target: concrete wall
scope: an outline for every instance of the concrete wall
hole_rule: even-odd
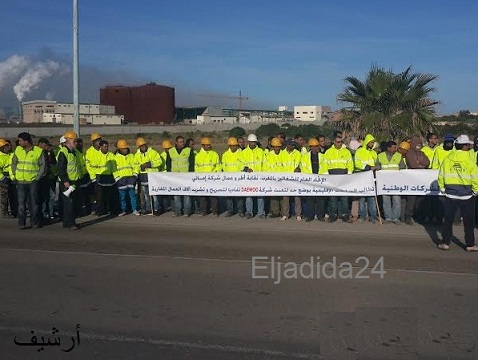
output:
[[[161,133],[165,131],[175,134],[182,134],[193,131],[203,132],[226,131],[231,129],[236,126],[244,128],[247,133],[252,132],[260,126],[265,124],[256,123],[242,124],[214,124],[192,125],[118,125],[96,126],[86,125],[80,126],[81,137],[94,132],[107,135],[147,133]],[[14,138],[20,133],[24,131],[28,132],[38,137],[59,136],[64,134],[67,130],[71,130],[73,126],[34,126],[31,124],[26,124],[23,126],[17,126],[13,127],[7,126],[0,126],[0,138]],[[300,122],[287,120],[283,123],[289,123],[295,125],[303,125],[305,122]],[[309,122],[307,123],[319,125],[317,122]],[[276,122],[280,126],[282,122]]]

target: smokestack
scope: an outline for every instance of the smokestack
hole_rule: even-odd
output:
[[[23,122],[23,116],[22,101],[19,101],[19,118],[18,120],[22,122]]]

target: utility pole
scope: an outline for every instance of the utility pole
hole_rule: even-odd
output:
[[[78,0],[73,0],[73,93],[74,121],[74,130],[77,134],[78,138],[80,136],[79,119],[79,63],[78,34],[79,30],[78,17]]]

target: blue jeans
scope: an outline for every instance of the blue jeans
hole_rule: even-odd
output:
[[[192,212],[192,205],[191,198],[190,196],[186,196],[174,195],[174,210],[176,214],[176,215],[185,214],[190,215]]]
[[[244,213],[244,198],[242,197],[235,197],[231,198],[226,198],[226,204],[227,212],[234,214],[234,203],[236,203],[236,209],[237,213]]]
[[[145,209],[143,209],[147,212],[151,212],[152,209],[151,204],[151,198],[149,194],[149,189],[148,185],[141,185],[142,194],[144,195],[145,205]],[[158,195],[153,195],[153,203],[154,211],[159,211],[160,206],[159,197]],[[132,209],[135,210],[137,209]]]
[[[400,195],[383,195],[382,199],[383,201],[383,208],[384,212],[385,220],[391,221],[395,221],[400,219],[401,211],[401,199]]]
[[[137,209],[137,203],[135,189],[133,188],[129,188],[125,189],[119,189],[119,193],[121,210],[122,212],[126,212],[127,208],[127,199],[129,196],[129,199],[132,211],[138,210]]]
[[[263,215],[265,215],[264,204],[264,198],[260,197],[256,197],[257,201],[257,214],[258,216]],[[253,215],[253,210],[254,198],[252,197],[247,197],[245,202],[246,210],[246,214],[250,214]]]
[[[31,225],[41,225],[40,221],[39,202],[39,185],[38,180],[31,183],[17,183],[18,203],[18,222],[19,226],[26,226],[26,213],[28,208],[30,215],[30,221]]]
[[[334,217],[350,216],[350,211],[349,207],[348,198],[347,196],[333,196],[329,198],[329,216]]]
[[[376,220],[377,218],[377,209],[375,203],[375,199],[372,195],[367,197],[363,197],[359,198],[359,218],[366,220],[367,216],[367,209],[369,216],[369,220]]]

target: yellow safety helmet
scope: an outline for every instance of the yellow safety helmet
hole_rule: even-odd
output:
[[[129,146],[127,142],[125,141],[127,140],[121,139],[120,141],[119,139],[116,145],[116,148],[119,149],[127,149]]]
[[[163,142],[162,140],[162,147],[165,149],[169,149],[173,147],[172,143],[168,140],[164,140]]]
[[[138,138],[136,141],[136,147],[139,147],[148,143],[146,141],[144,138]]]
[[[201,145],[211,145],[212,143],[210,138],[205,137],[201,139]]]
[[[101,135],[97,133],[92,133],[90,137],[90,139],[92,142],[96,140],[101,139]]]
[[[281,147],[282,145],[282,141],[281,143],[280,139],[275,137],[271,141],[271,146],[276,147]]]
[[[404,141],[400,143],[399,148],[401,148],[405,150],[410,150],[411,145],[410,144],[409,142]]]
[[[75,132],[71,131],[68,131],[62,136],[66,139],[77,139],[77,134]]]
[[[0,147],[2,147],[6,145],[7,144],[8,144],[6,140],[1,138],[0,139]]]
[[[237,140],[238,139],[234,137],[230,137],[227,142],[228,145],[231,146],[237,146],[239,145]]]
[[[309,146],[319,146],[319,143],[317,139],[313,138],[311,138],[310,140],[309,138],[308,145]]]

